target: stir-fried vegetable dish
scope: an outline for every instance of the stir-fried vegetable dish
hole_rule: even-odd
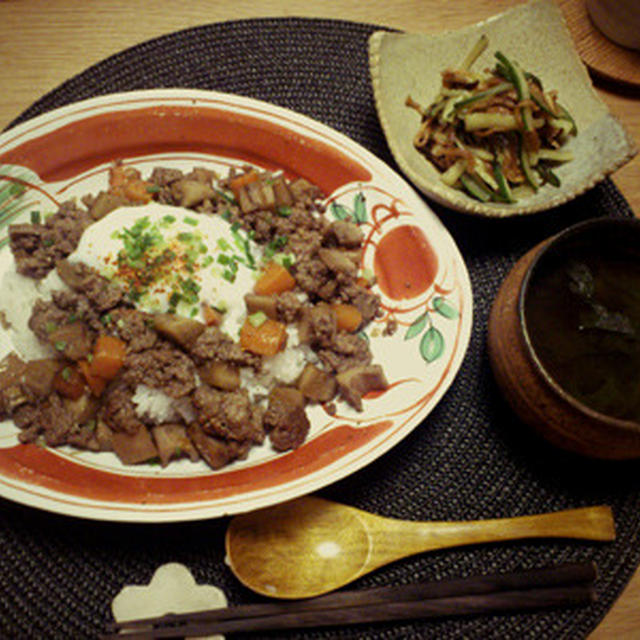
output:
[[[513,203],[536,192],[542,185],[560,186],[560,180],[554,169],[556,165],[572,160],[572,154],[564,148],[565,143],[578,132],[571,114],[558,102],[557,91],[546,91],[540,79],[501,52],[496,52],[494,67],[476,73],[470,69],[488,45],[488,39],[483,35],[459,68],[446,69],[442,74],[442,88],[433,103],[425,109],[408,96],[406,104],[420,113],[422,118],[419,130],[414,139],[414,146],[442,172],[441,177],[445,184],[462,190],[472,197],[483,202]]]

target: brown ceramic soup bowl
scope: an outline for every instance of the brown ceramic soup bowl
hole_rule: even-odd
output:
[[[505,279],[493,303],[488,326],[488,352],[496,381],[516,414],[549,442],[568,451],[600,459],[631,459],[640,457],[640,219],[599,218],[575,225],[536,246],[521,258]]]

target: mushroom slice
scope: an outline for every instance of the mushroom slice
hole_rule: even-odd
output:
[[[388,384],[386,377],[380,365],[365,365],[363,366],[357,366],[337,374],[336,379],[341,396],[358,411],[362,411],[362,399],[365,394],[372,391],[383,390],[387,388]]]
[[[337,385],[335,377],[331,374],[322,370],[313,364],[309,363],[305,367],[297,383],[297,387],[305,397],[314,402],[328,402],[335,396],[337,389]]]
[[[173,423],[166,423],[152,427],[152,433],[157,449],[159,458],[162,466],[164,467],[168,465],[171,459],[188,456],[193,463],[200,458],[197,450],[187,435],[186,429],[183,424]]]
[[[141,427],[134,433],[118,432],[114,432],[112,436],[112,442],[113,450],[124,464],[136,464],[148,461],[158,456],[158,451],[149,431],[146,427]]]

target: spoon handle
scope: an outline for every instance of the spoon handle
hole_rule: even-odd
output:
[[[374,517],[366,523],[373,543],[373,547],[367,564],[369,570],[393,560],[428,551],[467,545],[522,539],[555,537],[605,541],[615,540],[615,528],[611,508],[606,506],[595,506],[527,516],[459,522],[410,522],[386,518]]]

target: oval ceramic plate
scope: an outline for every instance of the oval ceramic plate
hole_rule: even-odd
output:
[[[370,66],[377,111],[392,154],[403,172],[423,193],[446,206],[462,212],[498,218],[544,211],[569,201],[593,186],[632,158],[636,152],[635,145],[621,124],[608,110],[593,88],[588,74],[575,49],[561,11],[553,0],[538,0],[514,8],[480,23],[459,30],[435,34],[374,32],[369,41]],[[420,114],[404,105],[408,95],[420,105],[429,105],[438,93],[442,82],[441,71],[460,64],[482,34],[489,38],[489,45],[472,69],[481,69],[494,65],[494,52],[501,51],[519,62],[522,67],[538,76],[547,90],[557,89],[559,100],[574,116],[579,134],[566,145],[575,155],[572,161],[557,168],[562,186],[545,185],[533,195],[514,204],[482,203],[443,183],[439,172],[412,144],[420,123]]]
[[[112,453],[88,453],[65,447],[53,449],[17,444],[18,429],[10,422],[0,423],[0,496],[43,509],[95,519],[148,522],[175,521],[215,517],[271,505],[315,490],[357,471],[387,451],[421,423],[447,390],[460,366],[469,340],[472,318],[472,298],[468,274],[458,250],[445,228],[417,194],[374,155],[334,130],[288,110],[237,96],[190,90],[153,90],[105,96],[65,107],[24,123],[0,136],[0,277],[15,267],[6,236],[9,222],[28,221],[31,211],[54,212],[60,202],[105,189],[110,163],[119,158],[148,175],[155,165],[188,169],[201,165],[225,174],[231,166],[249,163],[268,169],[281,169],[290,177],[301,176],[320,186],[326,195],[327,217],[355,217],[365,234],[364,268],[382,262],[386,277],[381,293],[384,315],[366,330],[375,361],[382,364],[390,384],[387,392],[366,398],[361,414],[339,403],[336,415],[329,415],[319,407],[310,409],[311,431],[306,443],[294,451],[277,455],[267,444],[253,449],[248,458],[214,472],[203,463],[175,462],[164,468],[148,465],[124,467]],[[420,269],[411,261],[390,259],[410,237]],[[11,328],[0,329],[0,358],[13,348]],[[383,329],[391,319],[399,328],[392,336],[384,336]]]

